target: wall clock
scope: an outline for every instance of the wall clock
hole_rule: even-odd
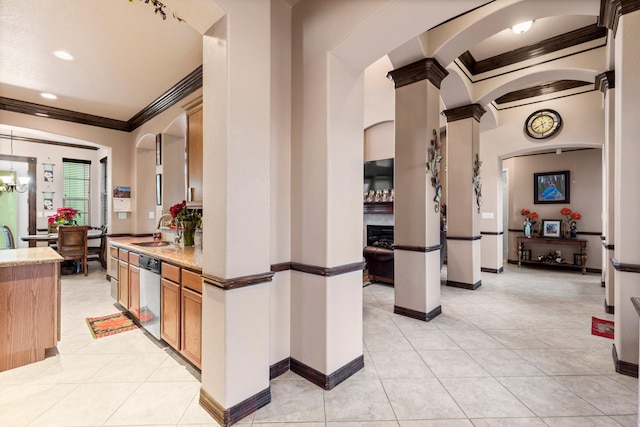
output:
[[[542,109],[534,112],[526,119],[524,127],[527,134],[529,136],[536,139],[542,139],[547,138],[557,133],[561,129],[562,121],[560,114],[556,111],[551,109]]]

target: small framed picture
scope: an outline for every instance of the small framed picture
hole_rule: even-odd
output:
[[[560,228],[561,220],[542,220],[542,233],[543,237],[560,237]]]
[[[574,265],[578,266],[582,266],[582,255],[579,253],[574,253]]]
[[[525,261],[530,261],[531,259],[531,250],[530,250],[524,249],[526,250],[522,250],[522,260]]]

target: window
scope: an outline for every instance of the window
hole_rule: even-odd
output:
[[[64,189],[63,206],[74,208],[80,211],[80,216],[77,220],[78,225],[91,225],[90,219],[91,205],[90,201],[91,173],[91,162],[86,160],[80,160],[63,158],[63,169]]]
[[[105,157],[100,160],[100,226],[106,226],[108,219],[108,205],[107,174],[107,157]]]

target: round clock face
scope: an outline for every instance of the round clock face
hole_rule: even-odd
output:
[[[560,130],[562,123],[559,113],[550,109],[545,109],[543,110],[539,110],[531,114],[527,119],[525,123],[525,130],[528,135],[533,138],[540,139],[546,138],[552,136]]]

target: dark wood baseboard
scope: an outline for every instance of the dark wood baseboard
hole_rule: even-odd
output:
[[[306,379],[316,385],[326,390],[330,390],[364,367],[364,356],[362,355],[330,374],[326,375],[316,370],[293,358],[290,358],[290,370]]]
[[[201,387],[199,403],[218,423],[224,427],[230,426],[250,414],[256,411],[260,408],[271,402],[270,387],[261,391],[228,409],[224,408],[203,389]]]
[[[285,373],[289,370],[290,366],[290,357],[288,357],[270,366],[270,380],[271,380]]]
[[[616,372],[625,375],[638,378],[638,364],[633,363],[624,361],[618,359],[617,351],[614,343],[612,346],[612,354],[614,362]]]
[[[460,282],[452,281],[447,280],[446,285],[448,286],[466,289],[470,290],[474,290],[480,287],[481,285],[481,281],[479,281],[473,284],[464,283]]]
[[[416,319],[424,321],[430,321],[442,313],[442,309],[440,305],[427,313],[422,312],[402,307],[395,305],[394,308],[394,313],[397,314]]]
[[[605,297],[604,304],[605,312],[609,314],[616,314],[614,313],[615,309],[615,306],[609,305],[608,306],[607,302]]]
[[[485,272],[499,274],[503,273],[504,269],[505,268],[501,267],[498,269],[486,268],[482,267],[481,270],[481,272]]]
[[[603,279],[601,282],[601,287],[606,287],[606,283]]]

